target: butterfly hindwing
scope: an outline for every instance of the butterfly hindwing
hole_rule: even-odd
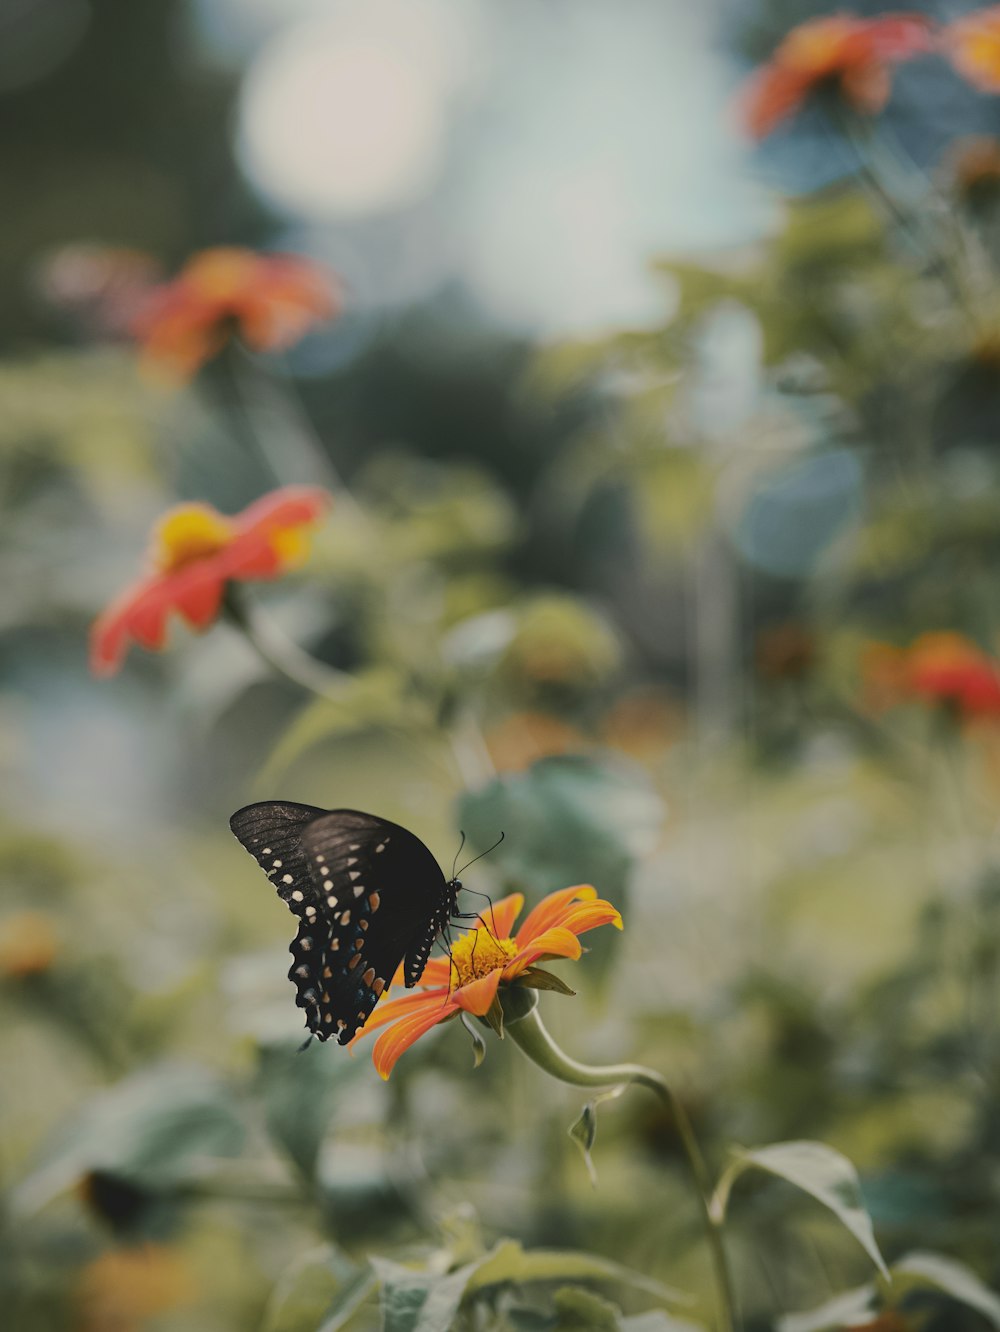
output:
[[[296,986],[296,1003],[305,1010],[307,1028],[322,1040],[335,1035],[343,1045],[362,1027],[405,956],[404,977],[408,987],[419,979],[433,942],[448,917],[454,898],[433,855],[414,834],[391,822],[354,810],[325,811],[316,807],[280,802],[266,802],[241,809],[230,821],[235,835],[263,868],[301,924],[290,948],[294,960],[288,976]]]

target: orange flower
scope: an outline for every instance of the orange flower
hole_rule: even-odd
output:
[[[1000,4],[974,11],[950,24],[943,32],[944,45],[955,68],[975,87],[984,92],[1000,93]]]
[[[276,351],[295,344],[313,324],[337,316],[341,304],[340,293],[330,273],[311,261],[290,255],[259,254],[247,249],[227,247],[205,250],[194,256],[176,278],[152,289],[132,328],[141,346],[144,366],[172,380],[185,380],[216,355],[235,332],[255,351]]]
[[[175,506],[163,516],[154,531],[149,560],[152,571],[130,586],[98,618],[91,629],[90,666],[96,675],[111,675],[119,669],[131,639],[149,650],[159,650],[165,645],[168,616],[174,610],[195,630],[205,630],[217,617],[229,581],[277,578],[304,561],[309,549],[306,529],[318,522],[333,501],[326,491],[307,487],[283,487],[263,497],[232,518],[224,516],[208,504],[190,503]]]
[[[398,1058],[428,1030],[462,1011],[481,1018],[493,1007],[501,984],[532,984],[531,966],[552,957],[580,958],[582,951],[578,935],[607,923],[623,929],[620,913],[608,902],[598,898],[594,887],[582,884],[547,895],[528,915],[513,939],[509,934],[524,903],[523,895],[515,893],[496,903],[487,919],[480,915],[476,926],[453,943],[450,958],[433,958],[426,965],[417,992],[382,1001],[352,1044],[378,1027],[391,1024],[375,1043],[372,1060],[380,1076],[387,1079]]]
[[[858,112],[874,115],[887,103],[891,88],[890,65],[931,49],[931,27],[927,20],[917,15],[897,14],[864,20],[845,12],[809,20],[792,29],[768,61],[747,80],[740,102],[740,118],[748,133],[757,138],[766,137],[783,121],[795,114],[810,94],[824,87],[832,88]]]
[[[886,706],[905,698],[914,698],[948,707],[965,719],[1000,717],[1000,665],[966,637],[956,632],[934,632],[921,635],[907,648],[897,648],[887,644],[872,644],[866,651],[862,667],[870,699],[875,706]]]
[[[136,1247],[122,1248],[108,1251],[89,1264],[82,1272],[77,1292],[80,1332],[137,1332],[155,1315],[191,1302],[197,1293],[187,1265],[176,1251],[164,1245],[151,1243]]]

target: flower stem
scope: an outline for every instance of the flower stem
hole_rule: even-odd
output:
[[[710,1210],[712,1182],[687,1113],[679,1099],[663,1077],[657,1072],[639,1064],[625,1063],[602,1066],[586,1065],[571,1058],[557,1046],[532,1005],[527,1012],[514,1014],[505,1007],[506,1031],[526,1055],[552,1076],[567,1084],[595,1089],[627,1085],[641,1085],[657,1095],[670,1112],[677,1128],[699,1199],[705,1234],[712,1260],[716,1284],[718,1332],[733,1332],[738,1322],[732,1278],[721,1232],[721,1224],[714,1219]]]
[[[225,611],[230,620],[266,664],[275,672],[311,693],[340,702],[345,688],[351,681],[351,676],[319,661],[301,649],[272,624],[254,613],[239,591],[230,584],[225,595]]]

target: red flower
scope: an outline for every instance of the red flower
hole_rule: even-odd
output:
[[[954,632],[934,632],[921,635],[907,649],[885,644],[870,644],[862,667],[870,700],[875,707],[883,707],[907,698],[916,699],[948,707],[965,719],[1000,716],[1000,665],[964,636]]]
[[[1000,92],[1000,4],[974,11],[950,24],[943,32],[944,45],[955,68],[974,86],[982,91],[995,93]]]
[[[163,516],[154,531],[149,561],[153,571],[129,587],[96,620],[91,631],[90,664],[95,675],[112,675],[120,666],[131,640],[150,650],[159,650],[165,645],[168,615],[175,610],[194,630],[206,629],[217,617],[228,581],[277,578],[303,561],[308,553],[308,528],[317,523],[333,501],[325,491],[306,487],[284,487],[264,496],[235,517],[226,517],[207,504],[191,503],[175,506]]]
[[[376,1040],[372,1059],[379,1074],[386,1079],[399,1057],[427,1031],[463,1011],[475,1016],[484,1016],[495,1002],[500,983],[531,982],[526,974],[533,964],[551,957],[580,958],[582,951],[577,935],[607,923],[622,929],[620,913],[608,902],[598,898],[594,888],[584,884],[549,894],[529,913],[514,939],[508,936],[524,903],[523,895],[515,893],[495,904],[487,922],[481,915],[476,927],[456,940],[449,958],[430,959],[420,980],[420,991],[381,1002],[351,1044],[378,1027],[393,1024]]]
[[[927,20],[917,15],[897,14],[867,20],[844,13],[809,20],[792,29],[768,61],[747,80],[740,102],[740,118],[749,134],[762,139],[799,109],[808,96],[821,87],[831,87],[858,112],[874,115],[887,103],[891,88],[890,65],[932,49],[931,27]]]
[[[294,345],[314,323],[332,318],[340,312],[340,294],[330,273],[311,261],[290,255],[260,254],[242,248],[215,248],[195,255],[176,278],[153,289],[136,319],[133,330],[141,346],[143,364],[171,379],[187,379],[218,353],[233,334],[238,333],[254,351],[275,351]]]

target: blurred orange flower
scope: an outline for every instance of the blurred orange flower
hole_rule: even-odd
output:
[[[18,979],[45,972],[51,967],[59,950],[57,934],[51,917],[45,913],[33,911],[22,911],[0,919],[0,976]]]
[[[740,119],[748,133],[757,138],[766,137],[782,122],[794,115],[811,93],[830,87],[860,113],[873,114],[883,109],[891,90],[890,65],[932,49],[932,31],[929,22],[919,15],[895,14],[864,20],[846,12],[808,20],[790,31],[768,62],[756,70],[746,83],[739,103]]]
[[[235,333],[256,351],[277,351],[295,344],[313,324],[336,317],[341,307],[341,295],[332,275],[318,264],[296,256],[258,253],[247,249],[224,247],[205,250],[194,256],[176,278],[151,290],[132,327],[141,348],[143,366],[169,380],[185,380],[215,356]]]
[[[922,634],[906,649],[882,643],[870,644],[864,654],[862,669],[869,706],[880,709],[908,698],[914,698],[948,707],[966,719],[1000,716],[1000,665],[961,633],[941,631]]]
[[[352,1041],[352,1045],[378,1027],[392,1024],[375,1042],[372,1060],[381,1077],[387,1079],[398,1058],[427,1031],[463,1011],[478,1017],[486,1015],[495,1002],[500,984],[530,983],[529,969],[536,963],[552,957],[580,958],[582,951],[578,935],[607,923],[623,929],[620,913],[608,902],[598,898],[594,887],[582,884],[547,895],[527,916],[513,939],[509,934],[524,904],[523,894],[515,893],[497,902],[487,918],[480,916],[475,927],[461,936],[452,946],[450,958],[433,958],[426,964],[418,992],[383,1001]]]
[[[277,578],[303,562],[308,553],[308,529],[319,521],[333,501],[324,490],[307,487],[283,487],[263,497],[232,518],[223,515],[206,503],[188,503],[175,506],[162,517],[154,530],[149,560],[152,571],[127,588],[93,623],[90,642],[90,663],[93,673],[103,677],[117,672],[132,640],[151,651],[164,648],[169,614],[176,611],[193,629],[204,630],[216,619],[229,581]]]
[[[177,1253],[165,1245],[147,1244],[140,1246],[110,1250],[83,1269],[77,1292],[80,1332],[138,1332],[146,1321],[155,1315],[191,1301],[196,1294],[193,1280],[186,1265]]]
[[[968,14],[947,26],[943,34],[944,45],[955,68],[973,86],[984,92],[1000,93],[1000,5],[994,5]]]

